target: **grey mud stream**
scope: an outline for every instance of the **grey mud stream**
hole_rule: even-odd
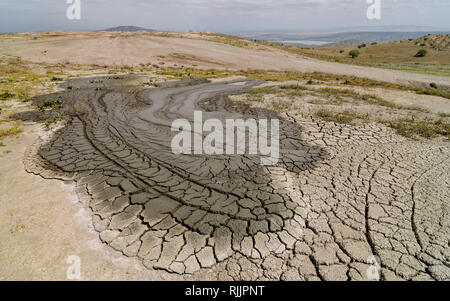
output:
[[[51,98],[64,102],[59,112],[71,116],[71,121],[48,141],[39,141],[27,154],[25,161],[27,171],[46,177],[75,181],[77,193],[81,201],[92,210],[94,226],[103,242],[128,257],[138,257],[147,268],[180,274],[192,274],[197,279],[246,280],[365,280],[374,265],[367,260],[376,255],[380,260],[381,280],[450,280],[449,227],[449,148],[447,142],[432,143],[408,141],[395,135],[388,129],[371,124],[359,126],[332,125],[298,117],[295,113],[288,113],[283,118],[270,111],[234,105],[227,96],[240,93],[261,83],[256,81],[236,81],[212,82],[193,80],[165,83],[157,88],[145,88],[146,77],[137,75],[124,76],[71,80],[63,85],[66,91],[34,98],[35,104]],[[175,155],[170,149],[172,120],[183,118],[192,120],[194,110],[201,110],[206,118],[280,119],[280,160],[276,166],[261,166],[258,156],[242,155],[207,156],[203,155]],[[25,112],[20,118],[29,118]]]

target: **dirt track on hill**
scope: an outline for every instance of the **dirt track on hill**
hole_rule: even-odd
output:
[[[254,81],[209,83],[202,81],[173,82],[156,89],[144,89],[140,86],[147,78],[138,76],[91,79],[70,80],[66,85],[73,89],[35,98],[35,103],[50,98],[63,100],[65,113],[73,116],[72,121],[51,140],[30,150],[25,159],[27,171],[49,178],[73,180],[80,200],[92,210],[94,226],[103,242],[128,257],[138,257],[148,269],[178,274],[193,274],[194,279],[251,280],[365,280],[373,267],[367,262],[373,255],[380,258],[382,280],[450,280],[449,253],[449,148],[446,142],[417,142],[398,137],[385,127],[372,124],[357,126],[336,125],[303,118],[290,111],[282,118],[271,111],[234,105],[227,96],[258,84]],[[193,109],[204,111],[205,115],[221,119],[229,117],[260,118],[280,118],[280,160],[278,165],[265,167],[259,164],[259,156],[235,156],[175,155],[170,151],[171,134],[169,126],[174,119],[185,118],[192,120]],[[16,116],[25,119],[36,113],[25,113]]]
[[[263,47],[257,50],[241,48],[214,42],[194,39],[163,37],[135,34],[100,33],[85,35],[81,34],[66,36],[48,37],[36,40],[22,39],[0,40],[0,54],[16,56],[35,62],[88,64],[125,66],[123,65],[135,66],[142,64],[157,64],[164,63],[164,66],[184,65],[202,68],[209,68],[243,70],[250,69],[310,72],[320,72],[361,77],[407,85],[413,85],[427,88],[431,82],[435,83],[442,89],[450,89],[450,78],[402,72],[398,71],[358,66],[328,62],[296,56],[273,48]]]

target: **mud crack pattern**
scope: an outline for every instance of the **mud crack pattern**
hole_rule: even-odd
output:
[[[146,267],[181,274],[193,274],[198,279],[245,280],[367,280],[368,258],[374,255],[381,259],[381,279],[430,280],[446,280],[450,277],[448,204],[449,200],[449,148],[447,142],[413,142],[397,137],[388,129],[378,125],[344,126],[304,119],[292,113],[279,117],[273,112],[233,105],[226,96],[260,84],[255,81],[213,83],[190,80],[168,83],[154,89],[145,89],[141,86],[145,79],[139,76],[73,80],[67,83],[73,89],[50,96],[64,100],[64,112],[72,116],[71,123],[55,134],[52,140],[31,150],[25,161],[28,171],[48,177],[74,179],[80,199],[92,209],[94,226],[103,242],[127,256],[140,258]],[[261,166],[259,156],[233,156],[175,155],[170,150],[172,121],[178,118],[193,119],[193,110],[202,110],[207,118],[280,118],[280,163],[270,167]],[[48,99],[49,95],[36,98],[35,103]]]

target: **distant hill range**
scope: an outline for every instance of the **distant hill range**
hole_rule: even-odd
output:
[[[108,29],[98,30],[100,31],[115,32],[113,31],[126,32],[134,32],[143,31],[152,32],[156,32],[157,30],[134,26],[117,26],[119,27],[106,28]]]
[[[249,33],[240,35],[240,36],[248,39],[263,40],[288,44],[290,40],[294,44],[301,45],[301,41],[316,41],[329,43],[325,46],[332,46],[349,45],[365,43],[369,44],[374,42],[381,43],[393,42],[399,40],[416,39],[431,34],[443,34],[449,32],[426,32],[422,31],[412,32],[388,32],[390,31],[382,32],[369,31],[365,32],[350,32],[328,33],[255,33],[253,34]]]

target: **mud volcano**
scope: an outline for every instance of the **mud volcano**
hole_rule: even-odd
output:
[[[271,111],[250,108],[233,104],[227,96],[240,93],[261,83],[257,81],[226,81],[213,83],[201,80],[188,80],[166,83],[157,88],[146,88],[147,79],[144,75],[122,76],[71,80],[64,85],[64,92],[41,96],[33,100],[37,104],[48,99],[61,100],[64,106],[57,111],[72,116],[71,121],[48,141],[35,144],[25,159],[26,170],[43,176],[75,181],[79,198],[93,211],[93,221],[102,241],[127,256],[140,258],[146,267],[181,274],[193,274],[198,279],[242,280],[270,279],[295,280],[368,280],[368,270],[381,271],[381,279],[444,280],[450,278],[449,257],[449,148],[447,142],[416,142],[400,138],[387,128],[373,124],[354,126],[332,124],[302,117],[290,111],[281,118]],[[222,120],[231,118],[280,119],[280,160],[276,166],[260,166],[260,157],[253,155],[174,155],[171,149],[171,121],[182,118],[192,120],[194,110],[203,111],[204,116]],[[380,266],[369,260],[374,256],[380,257]]]

